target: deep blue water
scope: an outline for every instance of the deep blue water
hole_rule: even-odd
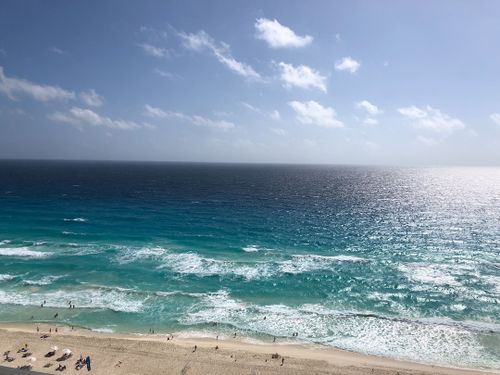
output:
[[[178,331],[212,335],[237,333],[265,340],[275,335],[282,340],[314,342],[366,353],[463,366],[500,368],[500,168],[425,168],[127,163],[0,161],[0,321],[46,321],[59,311],[59,321],[99,330],[146,332],[151,328],[160,333]],[[67,309],[70,299],[77,308]],[[46,308],[39,306],[46,299]]]

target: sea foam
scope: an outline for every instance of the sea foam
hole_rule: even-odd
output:
[[[242,250],[245,252],[257,252],[261,250],[261,248],[257,245],[248,245],[244,247],[242,247]]]
[[[146,298],[138,299],[128,294],[117,291],[94,289],[76,289],[74,290],[62,290],[33,293],[26,291],[6,291],[0,290],[0,304],[11,304],[27,306],[38,306],[44,301],[46,301],[45,307],[68,308],[68,301],[72,301],[76,308],[101,309],[106,309],[121,312],[141,312]]]
[[[23,280],[23,284],[28,285],[36,285],[40,286],[49,285],[53,283],[55,281],[65,276],[59,276],[47,275],[49,276],[44,276],[39,279],[33,280]]]
[[[263,306],[254,305],[232,298],[226,290],[203,298],[195,304],[181,320],[181,324],[190,325],[220,323],[236,329],[247,330],[274,336],[292,338],[292,332],[298,332],[300,341],[319,343],[364,353],[434,363],[452,363],[465,366],[473,366],[483,362],[489,356],[475,333],[453,322],[439,321],[423,321],[388,317],[369,312],[337,311],[319,304],[306,304],[295,307],[280,304]],[[492,367],[499,364],[490,358]]]
[[[326,256],[310,254],[304,255],[293,255],[292,259],[280,262],[280,269],[282,272],[295,274],[300,273],[309,272],[317,270],[327,270],[332,268],[335,264],[342,263],[357,263],[361,264],[370,262],[366,259],[348,255]]]
[[[455,286],[459,286],[460,284],[449,272],[446,267],[442,267],[436,264],[414,263],[407,263],[399,266],[398,269],[409,279],[416,282],[427,284],[442,285]]]
[[[6,282],[14,279],[16,276],[8,274],[0,274],[0,282]]]
[[[30,250],[29,247],[3,247],[5,248],[0,248],[0,256],[12,257],[16,257],[39,258],[43,258],[52,255],[52,253],[50,252],[43,252]]]

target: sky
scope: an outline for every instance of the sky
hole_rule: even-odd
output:
[[[0,4],[0,158],[285,163],[424,165],[500,165],[500,2],[483,0],[345,1],[70,1],[3,0]]]

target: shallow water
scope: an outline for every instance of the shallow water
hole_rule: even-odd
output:
[[[0,167],[0,321],[47,321],[58,311],[60,321],[100,330],[132,332],[187,330],[242,334],[263,338],[275,335],[292,339],[292,332],[299,332],[299,341],[314,342],[362,352],[450,365],[500,368],[500,168],[408,168],[137,163],[33,162],[2,161]],[[68,310],[69,300],[77,307]]]

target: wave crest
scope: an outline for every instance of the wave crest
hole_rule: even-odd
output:
[[[29,249],[29,247],[5,247],[0,249],[0,256],[13,257],[39,258],[47,257],[52,255],[52,253],[48,252],[34,251]]]

